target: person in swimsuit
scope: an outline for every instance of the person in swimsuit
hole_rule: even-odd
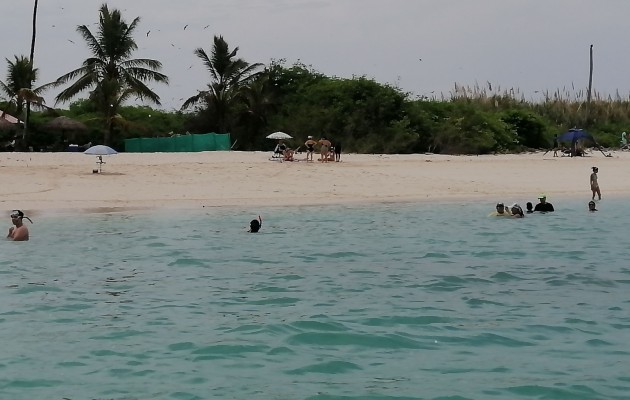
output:
[[[601,194],[600,189],[598,183],[598,177],[597,175],[598,171],[598,167],[592,167],[592,173],[590,176],[590,183],[592,194],[592,200],[595,200],[595,196],[597,193],[598,197],[598,200],[601,200]]]
[[[329,150],[331,146],[331,142],[324,137],[323,137],[317,142],[321,145],[320,149],[320,153],[321,157],[320,161],[324,162],[328,162],[329,152]]]
[[[309,161],[313,162],[313,156],[315,148],[315,146],[317,142],[313,140],[313,136],[308,136],[307,141],[304,143],[306,147],[307,152],[307,156],[306,160]]]
[[[22,211],[18,210],[14,210],[11,214],[11,219],[14,226],[9,229],[7,237],[9,240],[16,241],[29,241],[29,232],[27,228],[23,223],[23,219],[25,218],[32,222]]]

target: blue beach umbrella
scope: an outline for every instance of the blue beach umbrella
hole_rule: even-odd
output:
[[[565,142],[574,142],[581,139],[588,139],[595,143],[596,142],[592,135],[586,131],[581,129],[570,129],[570,130],[558,136],[558,141]]]
[[[611,153],[607,154],[605,153],[592,135],[586,131],[581,129],[570,129],[570,130],[558,136],[558,142],[570,142],[572,149],[572,155],[574,155],[575,151],[576,144],[578,140],[588,140],[592,142],[600,151],[604,156],[608,157],[612,157]]]

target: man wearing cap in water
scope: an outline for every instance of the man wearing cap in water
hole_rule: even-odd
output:
[[[543,194],[538,195],[539,203],[535,206],[534,211],[545,212],[551,212],[555,211],[553,205],[550,203],[546,202],[546,196],[547,195]]]
[[[14,241],[29,241],[29,232],[27,228],[23,223],[23,219],[25,218],[32,222],[22,211],[18,210],[14,210],[11,214],[11,219],[14,226],[10,228],[8,233],[7,238]]]

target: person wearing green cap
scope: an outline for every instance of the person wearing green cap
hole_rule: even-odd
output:
[[[543,194],[538,195],[539,203],[535,206],[534,211],[545,212],[551,212],[555,211],[553,205],[550,203],[546,202],[546,196],[547,195]]]

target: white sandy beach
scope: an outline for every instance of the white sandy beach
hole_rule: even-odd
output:
[[[545,192],[550,203],[562,198],[584,198],[585,204],[590,198],[589,176],[592,166],[598,166],[600,186],[604,197],[630,196],[630,187],[626,175],[630,173],[630,152],[612,152],[613,157],[605,157],[599,152],[590,153],[587,157],[553,157],[551,152],[516,155],[454,156],[416,154],[412,155],[367,155],[343,154],[340,163],[304,162],[305,154],[297,154],[297,162],[269,161],[270,152],[125,153],[104,157],[103,173],[92,173],[97,157],[76,153],[0,153],[0,202],[4,210],[20,209],[35,213],[50,211],[71,211],[94,212],[131,209],[235,206],[239,207],[389,202],[444,201],[486,201],[490,210],[496,202],[535,202],[538,193]]]

